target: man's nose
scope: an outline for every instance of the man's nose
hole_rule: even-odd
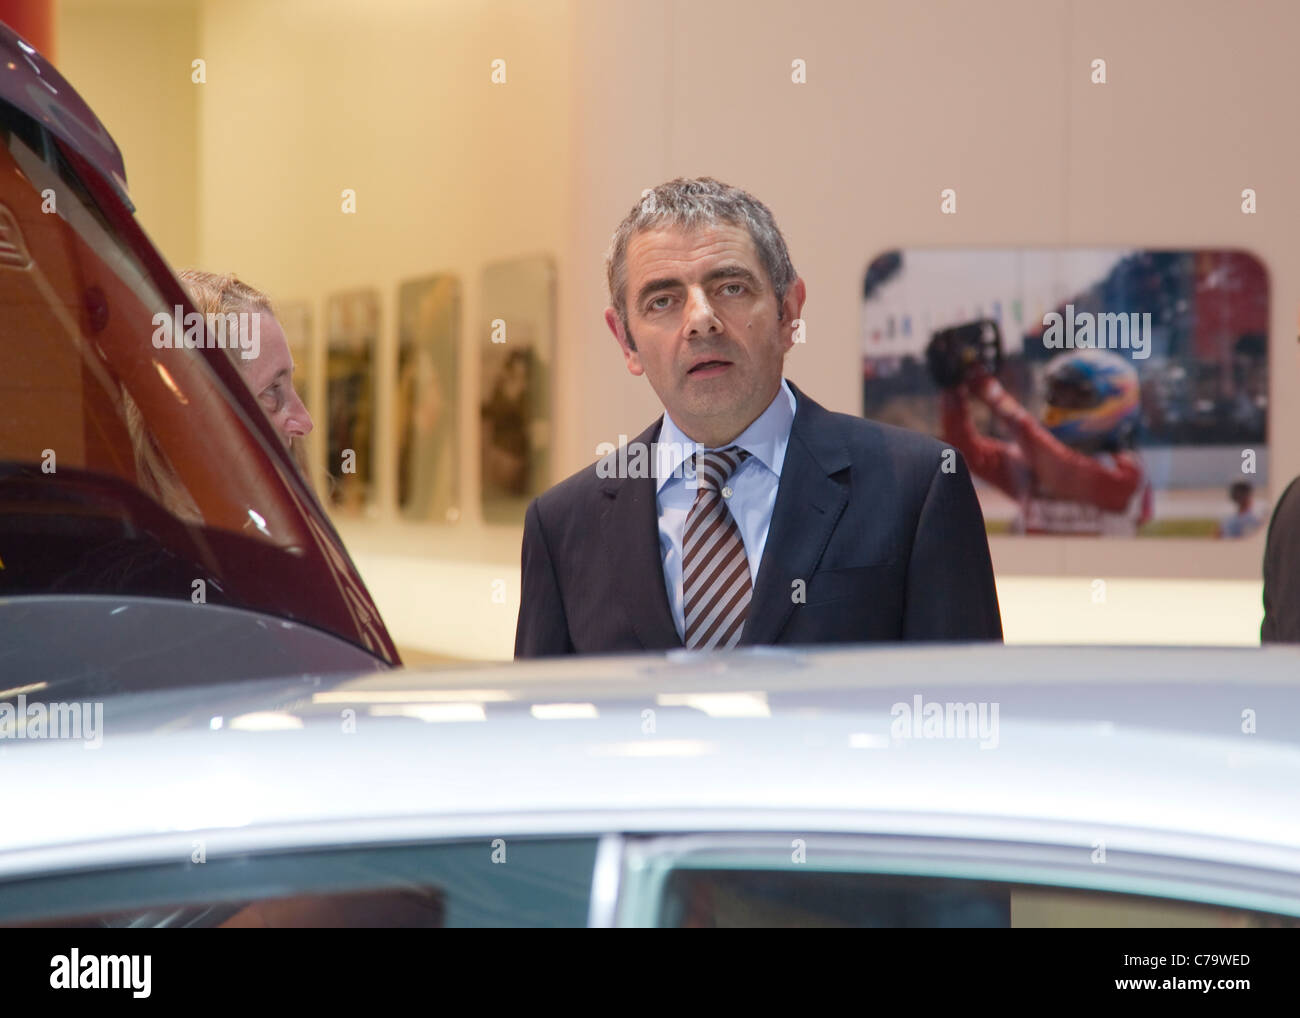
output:
[[[285,430],[289,438],[304,437],[313,430],[314,424],[310,415],[298,394],[294,390],[292,400],[286,420]]]
[[[709,300],[702,287],[689,288],[687,295],[686,318],[688,333],[694,335],[721,332],[721,324]]]

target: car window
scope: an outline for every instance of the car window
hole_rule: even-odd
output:
[[[686,927],[1137,927],[1300,926],[1300,885],[1291,877],[1227,863],[1110,850],[1102,860],[1094,849],[1070,844],[844,835],[699,834],[629,837],[622,846],[619,898],[609,917],[616,925]]]
[[[509,837],[395,847],[258,854],[216,859],[195,855],[179,863],[69,874],[0,883],[0,926],[253,928],[260,927],[575,927],[586,926],[597,845],[595,839],[534,839]]]
[[[230,385],[244,385],[226,350],[188,348],[172,326],[190,312],[173,279],[143,261],[111,223],[67,154],[39,125],[0,102],[0,596],[43,594],[139,595],[254,609],[313,624],[375,651],[385,649],[368,596],[356,580],[329,523],[265,429],[255,403],[235,396]],[[193,343],[210,343],[199,319]]]
[[[657,925],[671,927],[997,927],[1060,928],[1093,927],[1123,928],[1300,926],[1299,919],[1265,913],[1111,893],[1037,887],[998,882],[846,872],[681,869],[669,874],[660,905]]]

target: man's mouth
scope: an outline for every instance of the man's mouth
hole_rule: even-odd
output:
[[[721,373],[731,366],[731,362],[717,359],[709,359],[698,363],[689,369],[688,374],[697,377],[710,377]]]

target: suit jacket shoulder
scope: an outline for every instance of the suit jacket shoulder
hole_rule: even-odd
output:
[[[525,519],[521,571],[520,612],[516,635],[516,657],[569,653],[602,653],[681,646],[671,617],[662,575],[657,524],[656,485],[651,473],[651,448],[662,422],[658,421],[624,446],[564,480],[533,501]]]
[[[829,643],[886,640],[1001,639],[1001,626],[982,514],[967,469],[959,454],[931,436],[825,409],[793,386],[797,408],[743,643]]]
[[[943,451],[952,448],[935,437],[893,425],[847,414],[829,411],[817,406],[821,415],[841,433],[855,461],[884,454],[901,463],[914,463],[931,473],[940,465]]]
[[[548,527],[559,524],[566,518],[586,519],[601,502],[599,497],[602,492],[609,492],[625,481],[650,480],[649,476],[641,477],[637,465],[629,477],[628,465],[642,462],[632,450],[638,447],[646,450],[644,462],[649,466],[650,451],[661,427],[663,418],[659,418],[639,435],[621,447],[576,472],[538,496],[535,502],[538,512]]]
[[[924,497],[937,473],[965,473],[964,463],[959,467],[960,453],[938,439],[928,435],[896,426],[826,409],[795,388],[797,400],[804,412],[797,414],[790,441],[801,441],[822,468],[830,473],[851,465],[860,483],[873,486],[884,483],[897,497]]]

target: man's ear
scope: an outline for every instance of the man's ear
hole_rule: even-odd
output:
[[[806,286],[804,280],[797,276],[787,290],[781,304],[781,319],[784,336],[783,347],[788,350],[793,344],[795,324],[801,317],[806,297]]]
[[[624,328],[616,310],[612,307],[608,307],[605,312],[605,321],[622,349],[629,372],[635,376],[641,376],[644,372],[639,355],[630,336]]]

